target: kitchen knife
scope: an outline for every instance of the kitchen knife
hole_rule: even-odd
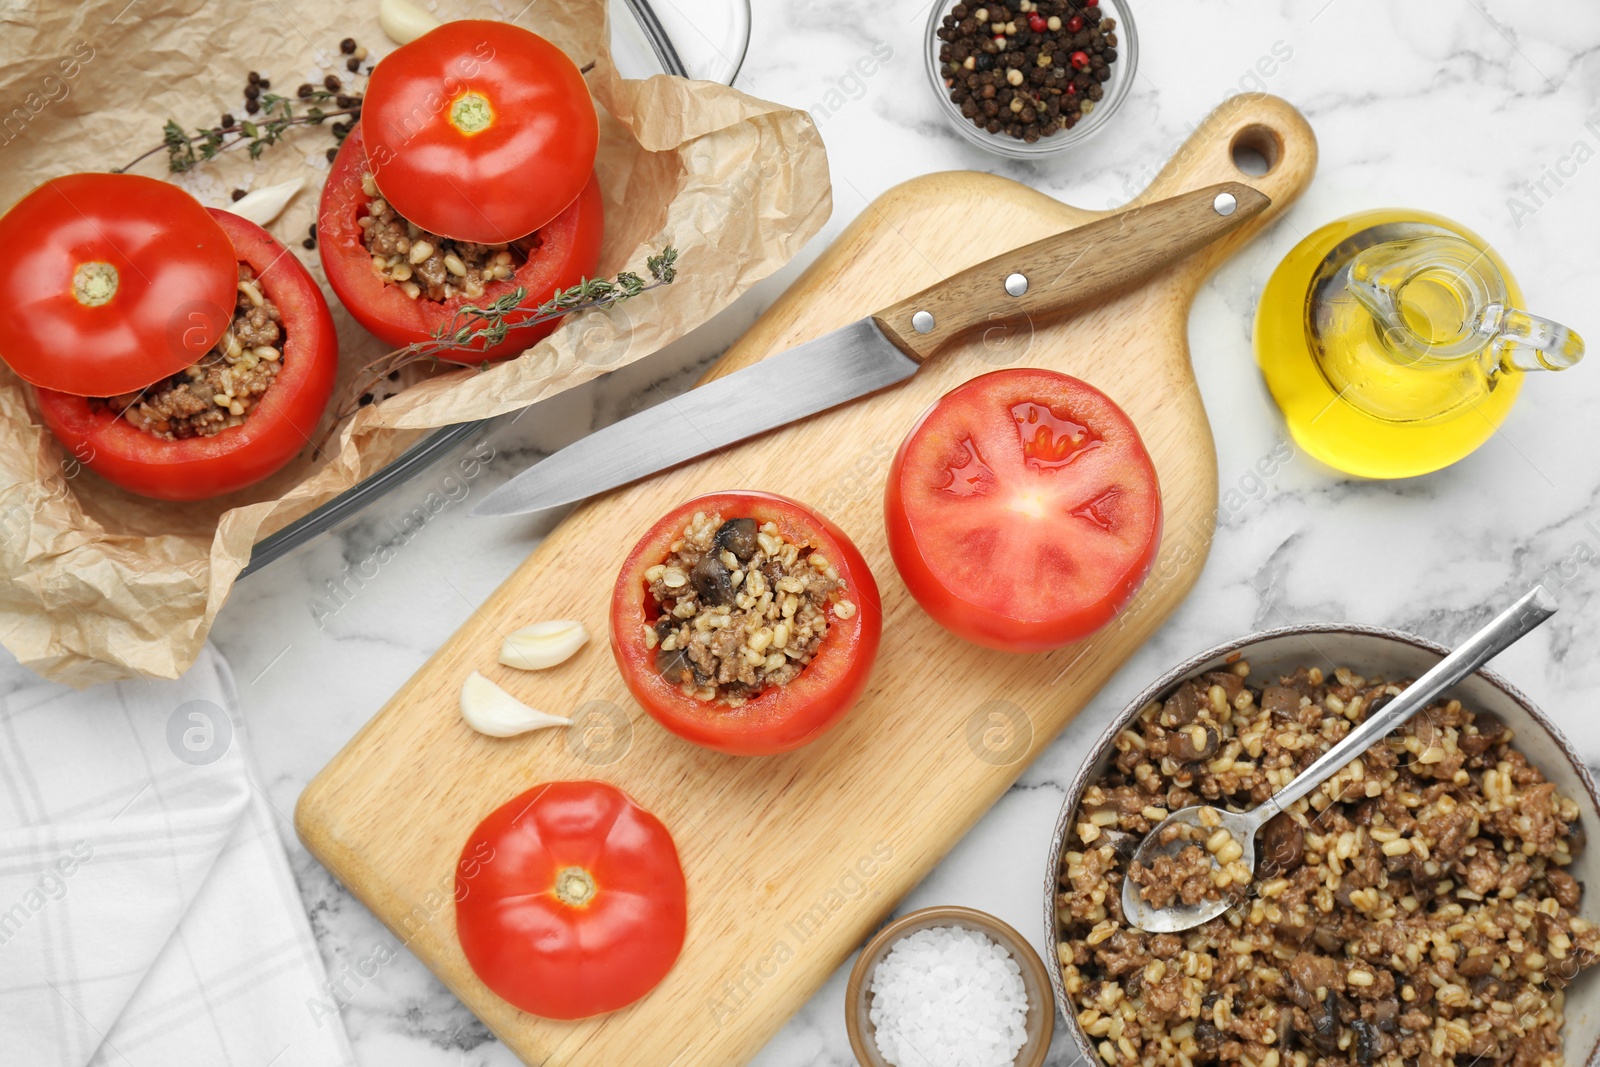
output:
[[[1059,316],[1147,278],[1227,234],[1271,205],[1269,197],[1246,185],[1230,181],[1108,216],[982,262],[875,314],[722,377],[592,433],[526,469],[490,494],[472,510],[474,515],[510,515],[552,508],[616,487],[903,381],[946,344],[981,324]],[[764,398],[760,406],[740,402],[751,395]]]

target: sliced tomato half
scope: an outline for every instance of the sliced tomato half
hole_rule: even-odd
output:
[[[489,283],[483,295],[472,299],[460,294],[443,301],[409,297],[398,285],[385,281],[373,269],[371,255],[363,243],[359,219],[367,214],[372,198],[364,192],[361,178],[367,167],[361,124],[357,124],[344,140],[324,188],[318,219],[319,249],[326,276],[337,297],[364,328],[395,348],[430,340],[468,304],[483,306],[521,287],[528,292],[523,304],[536,305],[592,275],[599,261],[605,213],[597,180],[592,176],[577,199],[539,232],[527,259],[510,278]],[[556,329],[559,319],[509,332],[502,342],[475,354],[487,360],[517,355]],[[531,315],[514,313],[505,317],[510,324],[526,320]]]
[[[836,525],[800,502],[761,491],[715,493],[688,501],[659,520],[633,548],[616,582],[611,609],[611,644],[623,678],[636,700],[665,728],[695,743],[731,755],[770,755],[796,749],[814,740],[840,721],[864,692],[881,639],[882,613],[878,588],[858,549]],[[647,587],[646,570],[664,561],[696,512],[775,523],[783,539],[821,551],[837,570],[846,596],[857,608],[847,619],[828,608],[828,630],[812,661],[790,683],[768,687],[739,707],[690,696],[656,669],[656,652],[645,644],[644,631],[659,617],[659,608]]]
[[[1133,597],[1154,561],[1160,538],[1162,509],[1155,469],[1132,421],[1109,397],[1079,379],[1046,370],[1011,369],[980,376],[950,392],[925,413],[903,442],[891,466],[886,493],[886,523],[891,554],[910,592],[930,615],[949,631],[977,644],[1017,653],[1049,650],[1083,638],[1108,623]]]
[[[221,210],[209,212],[231,241],[237,258],[229,267],[237,284],[237,262],[250,265],[264,294],[280,309],[284,338],[281,371],[242,424],[209,436],[170,441],[157,438],[102,405],[92,408],[86,397],[43,389],[35,391],[43,419],[71,456],[117,485],[146,496],[175,501],[204,499],[241,489],[275,473],[310,443],[333,391],[338,361],[337,335],[326,302],[307,269],[266,231],[249,221]],[[232,289],[228,298],[231,319]]]

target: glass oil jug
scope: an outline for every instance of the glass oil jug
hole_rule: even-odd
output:
[[[1501,258],[1471,231],[1447,219],[1418,211],[1382,210],[1358,214],[1321,227],[1295,247],[1274,272],[1263,293],[1254,330],[1258,363],[1297,443],[1319,460],[1349,473],[1372,478],[1399,478],[1432,472],[1464,458],[1494,434],[1516,400],[1526,371],[1567,369],[1583,357],[1581,337],[1563,326],[1522,312],[1522,293]]]

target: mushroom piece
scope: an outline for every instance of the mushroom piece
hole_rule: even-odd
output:
[[[1261,845],[1258,872],[1263,879],[1272,879],[1293,870],[1302,864],[1304,852],[1304,831],[1288,813],[1281,813],[1267,822],[1261,832]]]
[[[725,605],[731,603],[735,599],[730,570],[714,554],[707,554],[696,563],[691,573],[691,581],[702,604]]]
[[[747,563],[755,554],[758,548],[757,537],[757,524],[753,518],[744,517],[726,520],[715,533],[713,544],[718,552],[729,551],[742,563]]]
[[[1220,731],[1210,724],[1197,722],[1175,729],[1169,750],[1174,759],[1186,764],[1211,759],[1220,748]]]
[[[688,681],[694,676],[694,667],[683,648],[669,650],[658,649],[656,657],[656,670],[668,681],[678,684]]]

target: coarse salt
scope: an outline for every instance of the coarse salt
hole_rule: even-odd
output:
[[[892,1067],[1011,1067],[1026,1040],[1028,1001],[1020,967],[1006,949],[982,933],[953,925],[917,931],[897,941],[875,968],[870,991],[873,998],[869,1014],[879,1052]]]

